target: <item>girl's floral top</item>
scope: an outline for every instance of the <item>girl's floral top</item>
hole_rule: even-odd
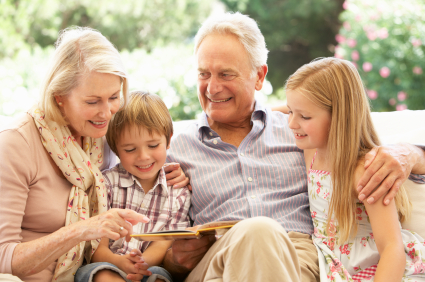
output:
[[[342,245],[337,245],[338,225],[331,221],[330,229],[326,229],[330,198],[332,194],[331,176],[329,172],[310,169],[308,176],[308,189],[311,215],[313,220],[314,228],[313,241],[318,250],[321,281],[373,281],[376,269],[380,256],[374,238],[370,222],[364,205],[360,202],[356,202],[356,216],[359,225],[357,235]],[[402,230],[402,236],[405,247],[406,258],[407,259],[403,281],[425,281],[425,241],[418,234],[406,230]]]

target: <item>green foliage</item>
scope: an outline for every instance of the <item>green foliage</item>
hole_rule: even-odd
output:
[[[424,74],[425,66],[425,3],[421,0],[404,1],[400,0],[392,0],[389,6],[387,1],[377,0],[349,0],[343,6],[348,9],[341,14],[341,18],[344,23],[337,38],[340,44],[336,49],[336,56],[355,62],[356,65],[368,91],[372,106],[374,111],[386,111],[401,110],[408,108],[413,110],[420,109],[425,109],[425,78]]]
[[[343,0],[221,0],[233,11],[239,11],[250,16],[257,21],[266,41],[267,47],[270,51],[268,60],[269,70],[267,77],[272,84],[275,90],[283,86],[288,77],[304,64],[309,62],[318,57],[333,56],[333,48],[336,43],[335,36],[338,32],[340,25],[338,17],[342,9]]]
[[[203,4],[201,0],[138,0],[117,2],[116,0],[92,0],[88,1],[72,0],[63,1],[51,0],[0,0],[0,13],[2,20],[0,24],[0,35],[2,39],[0,46],[0,57],[11,57],[26,45],[31,47],[38,46],[44,47],[50,46],[56,41],[59,31],[72,25],[87,26],[97,29],[114,43],[119,50],[125,49],[132,50],[136,48],[143,48],[147,50],[173,42],[183,41],[195,34],[201,22],[208,14],[211,6]]]
[[[115,0],[93,0],[89,1],[71,0],[66,1],[50,0],[0,0],[0,69],[2,88],[0,88],[0,115],[11,116],[26,110],[37,100],[39,86],[60,30],[73,25],[89,26],[98,30],[110,40],[122,53],[131,79],[130,89],[148,89],[165,99],[175,120],[195,118],[196,113],[201,111],[196,93],[196,81],[188,83],[187,73],[192,65],[190,59],[194,45],[191,40],[202,22],[210,12],[211,6],[200,0],[129,0],[119,2]],[[161,87],[150,87],[159,82]],[[195,80],[197,75],[192,73]]]

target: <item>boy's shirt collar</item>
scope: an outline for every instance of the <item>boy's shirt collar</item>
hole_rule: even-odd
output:
[[[119,176],[119,186],[122,188],[127,188],[135,184],[139,189],[143,190],[142,186],[135,176],[130,173],[124,169],[124,168],[120,163],[118,172]],[[148,191],[155,190],[158,185],[160,187],[157,189],[162,189],[166,197],[167,195],[168,197],[168,191],[169,187],[167,185],[166,181],[165,172],[163,168],[160,169],[158,176],[151,190]]]

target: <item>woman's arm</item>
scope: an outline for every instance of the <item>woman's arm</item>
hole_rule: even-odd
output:
[[[12,259],[12,274],[22,277],[37,273],[44,269],[50,264],[77,244],[83,241],[87,241],[105,237],[115,240],[125,236],[129,242],[132,231],[132,224],[136,224],[139,222],[148,222],[146,217],[131,210],[112,209],[105,213],[73,224],[62,228],[51,234],[32,241],[18,244],[15,248]],[[120,228],[121,226],[125,228],[121,232]]]
[[[380,259],[378,265],[374,281],[401,281],[404,272],[406,260],[401,234],[400,225],[397,211],[394,200],[388,206],[384,205],[382,198],[373,205],[366,202],[364,202],[371,224],[376,244],[380,255]],[[363,164],[359,169],[360,171],[364,171]]]

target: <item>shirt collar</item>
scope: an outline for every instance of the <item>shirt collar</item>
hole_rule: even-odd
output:
[[[143,189],[140,183],[135,176],[130,173],[124,169],[124,168],[120,163],[119,166],[118,172],[119,176],[119,186],[123,188],[127,188],[132,186],[134,183],[139,189]],[[161,187],[165,195],[168,195],[168,189],[169,189],[166,182],[165,172],[163,168],[160,169],[158,176],[151,190],[156,189],[157,185],[159,190]]]
[[[255,100],[255,104],[254,111],[251,116],[251,122],[254,120],[262,119],[264,122],[266,126],[267,123],[267,114],[266,107],[263,105],[257,100]],[[209,125],[207,116],[205,112],[202,112],[199,119],[198,120],[198,132],[201,133],[203,127],[204,128],[210,129],[210,125]]]

